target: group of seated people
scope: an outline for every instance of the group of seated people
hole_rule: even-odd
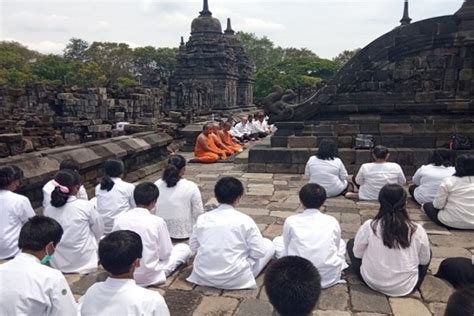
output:
[[[203,127],[203,131],[197,137],[194,150],[195,158],[190,162],[201,163],[213,163],[226,160],[232,156],[243,151],[245,143],[252,140],[256,140],[267,136],[272,132],[272,128],[268,124],[265,117],[262,113],[255,114],[256,120],[253,120],[253,116],[245,116],[241,118],[241,121],[234,126],[232,119],[218,123],[214,122],[206,123]]]
[[[105,176],[97,186],[95,199],[88,201],[82,190],[79,167],[73,160],[64,161],[54,179],[44,186],[46,205],[42,216],[36,216],[28,199],[14,192],[21,181],[21,172],[15,167],[0,167],[0,201],[3,205],[1,226],[4,233],[0,238],[0,259],[10,259],[0,266],[2,293],[0,297],[0,314],[69,315],[78,310],[81,315],[119,315],[124,314],[169,315],[168,307],[161,294],[141,287],[165,283],[167,277],[195,253],[192,272],[187,280],[194,284],[228,290],[257,288],[256,278],[273,258],[277,258],[267,270],[264,282],[270,301],[281,315],[309,315],[316,303],[321,289],[345,282],[343,272],[348,266],[345,256],[348,252],[353,272],[370,288],[390,296],[405,296],[418,289],[427,273],[431,252],[428,237],[422,226],[412,221],[406,209],[407,193],[398,182],[405,179],[395,166],[383,167],[388,157],[388,149],[381,147],[374,148],[375,164],[360,169],[370,173],[355,176],[355,180],[361,189],[366,185],[370,196],[384,178],[389,180],[375,192],[379,205],[378,215],[362,224],[353,240],[344,243],[338,220],[320,211],[328,196],[335,196],[337,192],[327,193],[333,187],[325,188],[328,183],[318,184],[315,163],[328,163],[318,170],[338,170],[334,173],[343,182],[348,173],[340,171],[342,163],[337,162],[337,146],[334,155],[323,154],[324,146],[320,146],[320,152],[308,162],[307,173],[311,181],[299,190],[299,199],[304,208],[303,213],[290,216],[284,222],[282,235],[271,241],[263,237],[254,219],[236,209],[244,193],[243,182],[233,177],[223,177],[216,182],[214,192],[220,207],[204,213],[200,192],[196,184],[184,178],[187,163],[181,155],[172,155],[161,179],[155,183],[145,182],[136,186],[122,180],[125,165],[119,160],[109,160],[104,165]],[[466,286],[474,283],[474,266],[466,258],[449,258],[441,264],[437,276],[447,279],[460,289],[453,301],[453,308],[467,308],[472,289]],[[80,300],[78,307],[62,273],[89,273],[97,270],[99,262],[109,273],[109,278],[92,286]],[[474,192],[474,183],[468,186],[473,175],[473,155],[458,156],[455,175],[442,180],[446,190],[462,187],[464,199]],[[472,220],[474,203],[467,203],[464,219]],[[184,241],[173,246],[171,239],[189,239],[189,247]],[[440,201],[438,214],[449,212]],[[451,194],[445,194],[446,205],[459,205],[448,201]],[[420,181],[415,191],[423,188],[424,180]]]

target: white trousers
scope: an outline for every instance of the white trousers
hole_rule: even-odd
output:
[[[264,238],[265,250],[265,256],[256,260],[252,258],[248,258],[247,260],[250,264],[254,277],[257,277],[269,262],[274,256],[275,252],[275,248],[272,242],[268,239]]]
[[[191,255],[191,249],[187,244],[181,243],[174,246],[171,253],[170,257],[166,260],[160,262],[163,271],[167,277],[173,273],[179,266],[187,261]]]

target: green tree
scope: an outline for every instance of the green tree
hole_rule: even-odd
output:
[[[41,57],[31,66],[33,74],[38,77],[38,79],[46,83],[68,84],[67,77],[70,72],[74,71],[74,64],[59,56],[55,55],[47,55]]]
[[[85,53],[89,46],[88,42],[78,38],[70,38],[69,42],[64,50],[64,58],[68,60],[85,62],[87,58]]]
[[[345,50],[339,54],[339,55],[333,58],[333,61],[337,63],[338,67],[338,69],[342,68],[345,64],[361,50],[360,48],[356,48],[358,49],[350,50]]]
[[[152,86],[159,84],[161,78],[168,78],[174,70],[176,65],[176,60],[177,48],[156,48],[149,46],[138,48],[133,50],[134,75],[143,85]]]
[[[261,39],[252,33],[238,32],[237,35],[242,42],[250,58],[253,62],[257,71],[278,63],[283,59],[283,49],[280,47],[275,47],[274,43],[264,35]]]
[[[3,84],[15,87],[23,86],[27,83],[36,81],[37,79],[31,71],[31,66],[41,54],[31,50],[17,42],[7,41],[0,41],[0,83]]]
[[[71,85],[77,85],[85,87],[96,87],[104,85],[107,81],[107,77],[98,64],[92,61],[87,62],[75,64],[75,68],[72,72],[68,73],[66,80]]]

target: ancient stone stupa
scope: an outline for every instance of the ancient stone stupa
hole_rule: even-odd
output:
[[[197,114],[206,114],[212,112],[235,110],[251,106],[253,102],[253,66],[248,57],[242,44],[232,29],[230,19],[227,20],[227,28],[223,34],[220,21],[213,17],[208,5],[208,1],[204,0],[203,9],[198,17],[193,20],[191,26],[191,36],[186,44],[182,37],[177,58],[177,64],[175,72],[170,79],[170,101],[168,105],[169,110],[186,112],[191,111]]]

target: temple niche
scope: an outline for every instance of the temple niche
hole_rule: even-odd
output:
[[[191,36],[186,44],[182,37],[177,58],[177,65],[174,73],[170,79],[170,99],[167,110],[186,112],[191,111],[197,115],[242,109],[253,105],[253,66],[241,42],[232,29],[230,19],[227,20],[227,29],[222,33],[221,22],[213,17],[208,5],[208,1],[204,0],[203,9],[198,17],[193,20],[191,26]]]

